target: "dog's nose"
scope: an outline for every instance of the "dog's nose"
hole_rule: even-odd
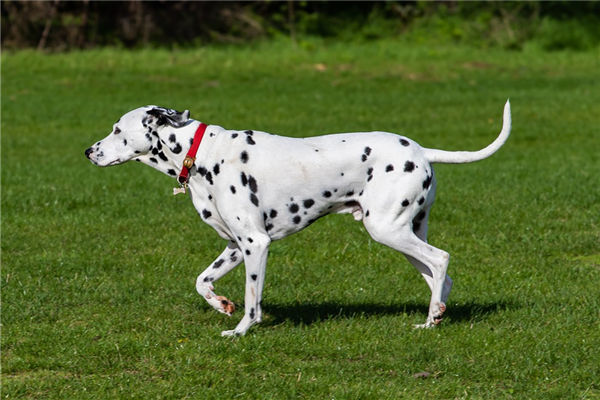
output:
[[[90,155],[93,151],[91,147],[85,150],[85,155],[89,160],[90,156]]]

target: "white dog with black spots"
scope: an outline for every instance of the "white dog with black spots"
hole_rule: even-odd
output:
[[[510,105],[507,100],[504,110],[502,130],[497,138],[483,150],[450,152],[422,147],[411,139],[388,132],[369,132],[334,134],[297,139],[251,130],[228,130],[216,125],[208,125],[194,164],[190,170],[188,191],[200,217],[228,242],[225,249],[208,268],[199,275],[196,282],[196,290],[217,311],[231,315],[235,305],[226,298],[215,294],[213,284],[243,261],[246,269],[244,315],[235,329],[222,332],[223,336],[244,335],[251,326],[262,321],[261,305],[269,245],[272,241],[283,238],[304,228],[325,215],[335,213],[351,213],[356,220],[361,220],[373,239],[404,254],[423,276],[431,291],[428,317],[422,327],[433,327],[441,321],[453,282],[447,274],[449,254],[427,243],[428,220],[437,187],[432,163],[469,163],[489,157],[501,147],[509,136],[511,127]],[[139,161],[173,177],[178,177],[187,149],[192,145],[195,131],[201,122],[191,119],[189,111],[180,112],[155,106],[145,106],[126,113],[114,124],[111,134],[84,151],[86,155],[96,166],[110,166],[133,160]]]

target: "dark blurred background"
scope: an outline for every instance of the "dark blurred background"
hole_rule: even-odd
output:
[[[583,50],[596,46],[600,38],[600,2],[554,2],[540,1],[518,2],[337,2],[333,1],[311,2],[296,2],[252,1],[248,2],[124,1],[115,2],[83,1],[56,1],[1,1],[2,49],[31,48],[50,51],[61,51],[102,46],[113,46],[129,48],[155,46],[180,47],[219,43],[242,43],[281,36],[288,37],[298,43],[305,37],[317,36],[325,39],[370,40],[385,37],[407,36],[415,40],[448,40],[488,46],[499,46],[518,50],[527,42],[535,39],[546,50],[570,49]]]

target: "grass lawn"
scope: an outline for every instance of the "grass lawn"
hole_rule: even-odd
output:
[[[190,50],[98,50],[49,55],[27,51],[2,54],[2,398],[344,399],[453,398],[600,399],[600,350],[600,58],[598,52],[542,52],[531,48],[521,52],[453,46],[430,47],[384,40],[360,44],[326,44],[316,40],[298,47],[282,42]],[[499,133],[503,104],[510,96],[514,127],[507,145],[490,159],[471,165],[437,165],[438,195],[430,223],[430,242],[452,254],[449,272],[455,283],[444,322],[437,330],[413,330],[426,319],[429,293],[424,281],[403,256],[370,240],[363,227],[348,215],[326,217],[300,233],[272,244],[264,296],[265,321],[240,339],[220,338],[221,330],[234,328],[242,312],[230,318],[214,312],[194,290],[195,278],[226,245],[198,216],[186,196],[171,196],[174,180],[138,163],[105,169],[94,167],[83,155],[84,148],[108,134],[114,122],[126,111],[148,103],[192,111],[192,117],[233,129],[257,129],[294,136],[361,130],[385,130],[405,134],[425,146],[454,150],[476,150],[488,144]],[[241,309],[243,298],[243,266],[217,282],[217,292],[232,299]]]

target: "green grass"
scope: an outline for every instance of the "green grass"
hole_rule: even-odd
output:
[[[452,46],[428,47],[384,40],[361,44],[327,44],[314,40],[298,49],[283,42],[181,51],[143,50],[132,52],[110,49],[49,55],[30,52],[2,53],[2,396],[7,398],[372,399],[422,398],[599,399],[600,189],[600,92],[598,51],[549,53],[528,49],[522,52]],[[100,170],[84,158],[83,149],[106,135],[120,115],[143,104],[157,104],[192,111],[192,117],[234,129],[256,129],[296,136],[374,129],[402,133],[431,148],[478,149],[489,143],[500,130],[502,106],[509,96],[513,110],[513,136],[493,158],[472,165],[437,165],[438,196],[430,224],[430,242],[451,254],[450,274],[456,281],[444,325],[432,330],[414,330],[411,325],[425,321],[429,296],[425,283],[401,255],[372,241],[361,226],[349,216],[328,216],[302,232],[272,244],[264,296],[265,321],[240,339],[220,338],[220,330],[234,328],[242,313],[229,318],[213,311],[194,291],[195,278],[219,253],[225,244],[196,214],[188,198],[170,196],[175,181],[138,163]],[[217,291],[241,305],[244,296],[242,266],[217,283]],[[428,378],[414,377],[425,370]]]

